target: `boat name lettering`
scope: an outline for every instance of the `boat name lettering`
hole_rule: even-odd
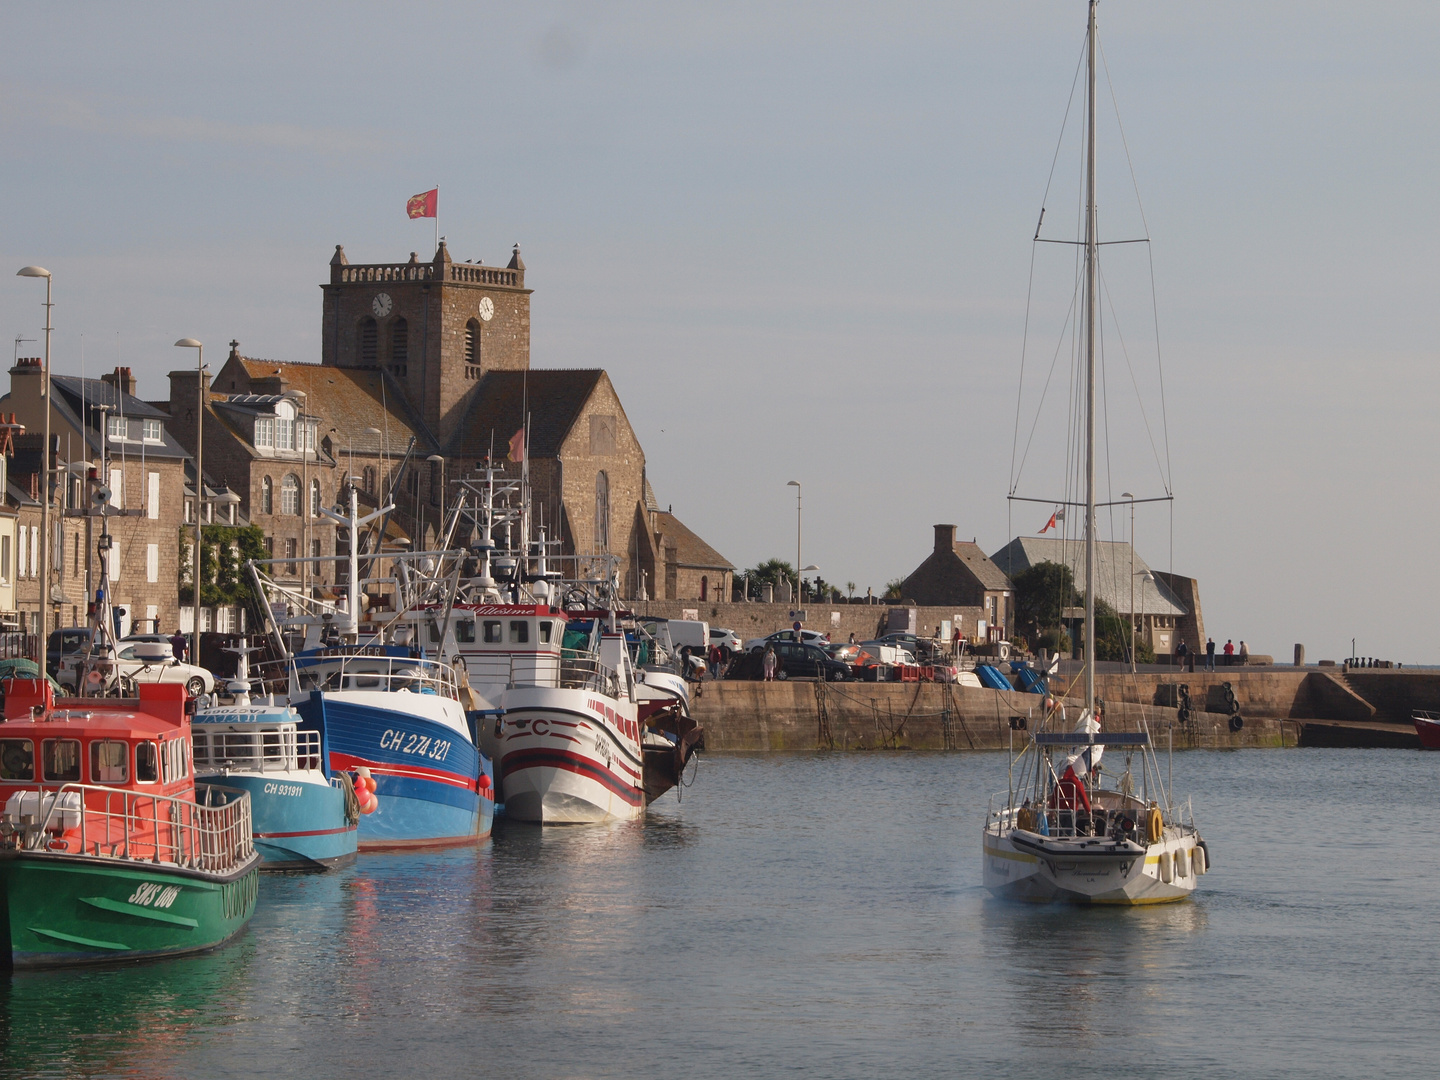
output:
[[[284,784],[272,782],[264,785],[263,793],[269,795],[300,796],[304,793],[302,785],[288,784]]]
[[[164,886],[158,883],[144,882],[128,897],[127,902],[139,906],[144,906],[156,909],[169,909],[182,890],[179,886]]]
[[[383,734],[380,741],[380,749],[396,750],[403,754],[417,756],[437,761],[443,761],[448,757],[448,753],[453,744],[447,740],[440,740],[410,732],[388,729]]]

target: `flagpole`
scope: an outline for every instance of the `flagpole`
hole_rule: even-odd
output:
[[[438,183],[435,189],[435,250],[438,255],[439,241],[440,235],[438,221]]]

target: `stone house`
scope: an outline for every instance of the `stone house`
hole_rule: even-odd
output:
[[[736,567],[682,523],[669,511],[662,511],[657,508],[648,509],[652,535],[657,587],[649,595],[654,600],[694,600],[700,602],[726,602],[730,601]]]
[[[901,594],[904,599],[922,606],[980,608],[982,613],[975,628],[975,639],[983,641],[998,641],[1006,638],[1013,614],[1012,588],[1008,577],[983,551],[975,541],[967,542],[955,540],[956,525],[950,524],[935,524],[933,552],[903,582]]]

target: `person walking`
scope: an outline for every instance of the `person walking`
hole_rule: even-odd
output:
[[[1181,637],[1175,650],[1175,655],[1179,667],[1184,668],[1188,651],[1188,647],[1184,639]]]
[[[169,642],[171,646],[174,657],[177,661],[184,662],[185,658],[187,640],[184,634],[177,628],[174,635],[169,638]]]
[[[762,663],[764,677],[764,681],[773,681],[775,674],[777,663],[777,658],[772,644],[767,646]]]
[[[1248,648],[1243,638],[1239,644],[1238,654],[1240,666],[1245,666],[1248,664],[1249,652]]]
[[[1215,657],[1216,647],[1213,638],[1207,638],[1206,651],[1205,670],[1215,671]]]
[[[1223,650],[1225,658],[1225,666],[1233,666],[1234,659],[1235,647],[1232,639],[1228,639]]]
[[[709,655],[709,659],[710,675],[712,680],[719,678],[723,658],[721,647],[717,644],[710,646]]]

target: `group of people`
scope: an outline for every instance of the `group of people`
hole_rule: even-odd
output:
[[[1249,651],[1246,642],[1242,639],[1237,647],[1231,638],[1227,640],[1221,652],[1224,658],[1224,666],[1231,666],[1237,662],[1242,666],[1248,663]],[[1217,650],[1215,639],[1207,637],[1205,652],[1204,670],[1215,671]],[[1185,665],[1189,652],[1188,644],[1181,638],[1174,653],[1179,659],[1182,666]]]

